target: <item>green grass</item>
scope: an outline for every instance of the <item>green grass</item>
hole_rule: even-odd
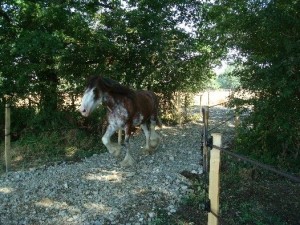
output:
[[[18,140],[12,143],[11,151],[12,157],[12,161],[11,170],[17,170],[24,169],[52,163],[60,161],[79,161],[83,158],[106,151],[101,141],[100,135],[90,133],[84,130],[76,129],[68,129],[70,130],[40,132],[39,134],[29,133],[25,135]],[[2,153],[4,150],[3,142],[0,148]]]
[[[296,225],[300,224],[300,184],[294,183],[277,176],[264,171],[260,170],[242,162],[223,155],[222,160],[221,172],[220,205],[220,224],[239,225]],[[205,191],[206,183],[202,176],[199,180],[193,180],[192,188],[194,192],[183,198],[177,212],[171,216],[164,213],[158,213],[154,225],[166,224],[187,225],[207,225],[207,212],[204,211],[203,205],[207,198]]]
[[[229,224],[235,224],[246,225],[251,224],[262,225],[273,224],[271,225],[299,224],[300,220],[300,216],[298,212],[300,211],[300,185],[289,181],[268,172],[255,168],[250,165],[226,156],[222,156],[221,181],[221,196],[220,200],[221,208],[221,216],[228,221]]]

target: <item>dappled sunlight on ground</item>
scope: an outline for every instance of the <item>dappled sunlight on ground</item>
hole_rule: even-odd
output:
[[[56,209],[66,209],[68,208],[68,204],[65,202],[60,202],[53,200],[49,198],[42,198],[41,200],[36,202],[35,204],[36,206],[45,207],[50,207]]]
[[[121,182],[123,179],[123,173],[113,170],[114,171],[102,170],[100,174],[89,173],[83,176],[85,177],[82,178],[89,180],[105,181],[114,182]]]
[[[83,206],[90,211],[94,211],[95,213],[99,213],[103,214],[104,212],[104,214],[109,213],[112,209],[113,208],[103,205],[105,204],[99,203],[87,202],[89,203],[85,203]]]
[[[7,194],[11,193],[15,191],[13,188],[7,187],[0,187],[0,193],[3,194]]]
[[[178,202],[190,191],[191,181],[180,174],[184,170],[197,174],[201,173],[201,154],[200,150],[202,126],[199,120],[178,126],[163,126],[158,132],[162,138],[160,146],[154,154],[146,156],[142,153],[141,148],[146,143],[143,133],[134,136],[129,142],[132,149],[132,155],[137,164],[130,168],[120,168],[119,161],[107,152],[84,159],[80,162],[58,164],[53,166],[43,166],[25,171],[7,174],[0,177],[0,224],[5,224],[6,221],[15,221],[10,224],[46,224],[61,225],[104,224],[123,224],[130,223],[149,224],[155,216],[158,209],[163,209],[170,213],[175,213]],[[221,107],[213,110],[210,121],[212,125],[216,124],[223,114],[228,112]],[[71,145],[64,151],[71,156],[79,149]]]

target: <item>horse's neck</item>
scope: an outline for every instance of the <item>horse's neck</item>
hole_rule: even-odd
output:
[[[134,113],[135,105],[132,99],[126,96],[116,95],[111,95],[107,93],[106,100],[105,100],[103,105],[107,108],[108,111],[106,112],[109,114],[119,114],[120,112],[124,113],[126,111],[127,116],[130,118],[132,117]]]
[[[103,106],[109,107],[111,109],[113,108],[116,102],[116,101],[113,96],[106,92],[104,93],[103,94]]]

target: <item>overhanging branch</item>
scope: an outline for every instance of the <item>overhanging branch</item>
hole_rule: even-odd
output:
[[[5,11],[1,8],[0,9],[0,17],[2,17],[6,22],[11,23],[11,20]]]

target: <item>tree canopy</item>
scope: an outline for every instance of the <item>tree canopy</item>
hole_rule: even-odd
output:
[[[192,0],[170,0],[166,1],[152,0],[69,0],[65,1],[53,0],[3,0],[0,4],[0,87],[2,108],[5,101],[3,95],[9,96],[9,100],[15,104],[15,109],[32,110],[25,113],[27,117],[20,112],[20,121],[24,121],[23,127],[27,127],[31,120],[37,120],[36,124],[52,123],[56,120],[57,112],[74,112],[76,108],[75,99],[81,95],[87,78],[94,75],[106,76],[137,89],[150,89],[159,93],[166,97],[170,97],[173,92],[181,90],[197,91],[212,74],[210,70],[213,64],[208,52],[201,42],[196,31],[201,20],[202,10],[200,2]],[[25,107],[21,107],[21,102],[26,102]]]
[[[151,88],[157,91],[173,91],[184,88],[201,86],[201,82],[209,76],[209,59],[203,54],[198,54],[196,34],[192,34],[186,31],[179,25],[186,24],[196,25],[199,18],[199,4],[195,1],[181,1],[177,0],[167,1],[82,1],[78,0],[68,1],[34,1],[12,0],[2,1],[0,14],[1,26],[1,55],[0,59],[1,69],[1,92],[23,98],[33,92],[39,93],[41,97],[41,108],[56,109],[60,99],[55,97],[59,90],[66,91],[66,86],[75,90],[83,85],[85,77],[95,74],[109,76],[137,88]]]
[[[240,88],[250,94],[248,99],[236,99],[232,102],[239,109],[252,107],[250,115],[243,125],[237,142],[241,148],[257,156],[264,156],[274,162],[280,163],[287,159],[299,165],[300,85],[299,73],[300,25],[300,2],[296,0],[251,0],[246,1],[234,0],[183,0],[83,0],[69,0],[65,1],[53,0],[3,0],[0,4],[0,90],[2,94],[0,101],[0,108],[4,106],[4,94],[20,109],[31,111],[19,115],[24,121],[41,118],[43,122],[54,120],[56,112],[75,111],[76,107],[75,100],[82,93],[86,78],[95,75],[108,76],[134,88],[154,90],[166,97],[177,91],[196,91],[202,89],[212,76],[211,68],[222,59],[226,58],[229,51],[237,53],[230,58],[235,68],[230,74],[240,80]],[[20,106],[22,101],[29,102],[25,108]],[[65,104],[67,98],[73,104]],[[223,85],[231,85],[233,81]]]
[[[252,95],[246,100],[236,99],[235,104],[239,107],[252,106],[253,110],[240,133],[239,139],[240,147],[251,153],[282,165],[287,158],[292,159],[295,165],[299,164],[299,148],[300,140],[299,136],[300,114],[300,72],[299,68],[300,36],[300,2],[296,0],[287,1],[281,0],[258,0],[250,1],[228,0],[222,0],[213,2],[206,1],[206,26],[202,31],[205,35],[208,44],[213,48],[225,53],[228,49],[234,49],[238,54],[232,57],[237,68],[232,72],[241,80],[241,88]]]

